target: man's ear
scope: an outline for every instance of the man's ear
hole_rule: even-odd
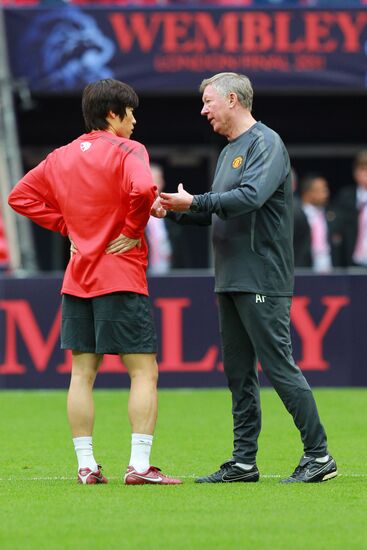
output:
[[[237,102],[237,94],[233,92],[230,92],[228,96],[229,101],[229,105],[230,107],[234,107],[234,106]]]

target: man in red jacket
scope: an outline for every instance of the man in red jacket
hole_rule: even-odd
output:
[[[134,90],[126,84],[112,79],[108,79],[89,84],[83,92],[82,109],[87,133],[68,144],[55,150],[18,182],[9,196],[9,204],[16,211],[44,227],[69,237],[72,243],[72,252],[62,285],[62,313],[61,348],[72,350],[72,372],[67,405],[68,415],[78,462],[78,482],[85,484],[108,483],[93,455],[92,437],[94,420],[93,385],[104,354],[119,354],[128,371],[131,381],[128,412],[132,430],[132,445],[130,462],[124,477],[125,484],[177,484],[182,482],[166,476],[157,468],[150,465],[150,454],[157,415],[157,388],[156,337],[146,279],[147,249],[144,232],[156,194],[146,149],[143,145],[130,139],[135,123],[134,110],[138,105],[138,98]]]

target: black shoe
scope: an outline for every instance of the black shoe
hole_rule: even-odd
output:
[[[229,460],[221,465],[219,470],[210,475],[198,478],[194,481],[197,483],[212,483],[235,482],[257,482],[259,479],[259,472],[257,466],[255,465],[249,470],[244,470],[243,468],[236,466],[234,460]]]
[[[317,462],[314,457],[308,457],[304,456],[291,476],[282,480],[281,483],[288,483],[299,482],[312,483],[326,481],[337,476],[337,468],[335,460],[330,456],[328,461],[324,463]]]

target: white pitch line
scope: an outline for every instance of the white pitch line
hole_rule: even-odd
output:
[[[4,477],[0,478],[0,482],[11,481],[72,481],[76,479],[75,477],[66,477],[60,476],[62,477],[10,477],[6,478]],[[353,478],[363,478],[367,477],[367,473],[351,473],[349,474],[338,474],[338,477]],[[271,479],[281,478],[284,476],[277,474],[267,474],[261,475],[260,473],[260,478]],[[200,476],[192,474],[190,475],[177,475],[178,478],[183,479],[194,479]],[[122,480],[122,476],[120,477],[114,477],[108,476],[108,480]]]

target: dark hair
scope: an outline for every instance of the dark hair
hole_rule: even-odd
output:
[[[360,150],[356,155],[353,162],[353,168],[355,169],[359,167],[362,167],[367,165],[367,150]]]
[[[315,180],[320,179],[326,179],[322,174],[314,173],[309,173],[306,175],[300,180],[299,185],[299,192],[301,196],[305,193],[311,190],[313,186]]]
[[[112,79],[104,79],[88,84],[83,91],[82,102],[82,110],[87,133],[93,130],[104,130],[108,128],[108,124],[106,118],[110,111],[123,118],[125,116],[127,107],[134,108],[138,107],[139,101],[138,96],[131,86],[125,83]]]

